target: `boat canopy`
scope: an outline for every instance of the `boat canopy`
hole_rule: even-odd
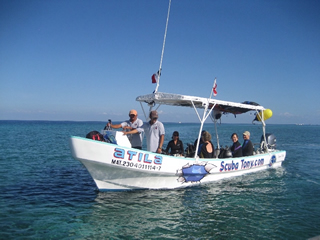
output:
[[[194,108],[200,121],[200,126],[196,148],[198,149],[204,122],[212,113],[230,113],[235,115],[245,113],[249,111],[261,112],[262,115],[261,120],[263,131],[264,140],[266,141],[265,134],[265,127],[264,116],[263,118],[265,108],[254,102],[246,101],[241,103],[237,103],[228,101],[224,101],[210,98],[205,98],[193,96],[184,95],[168,93],[158,92],[153,92],[155,93],[139,96],[135,100],[139,101],[142,107],[146,119],[148,119],[143,107],[142,103],[146,103],[150,107],[149,111],[156,106],[166,105],[188,107]],[[212,119],[215,125],[215,129],[216,133],[218,149],[220,149],[219,138],[216,125],[217,121],[221,116],[216,118],[216,116]],[[204,109],[202,118],[197,109]],[[194,158],[198,158],[196,151]]]
[[[147,103],[149,105],[156,105],[154,104],[164,105],[181,106],[197,108],[210,109],[216,110],[225,113],[239,114],[247,112],[253,110],[258,111],[262,111],[266,109],[255,102],[247,101],[240,103],[225,101],[209,98],[205,98],[185,95],[166,93],[158,92],[156,93],[139,96],[136,99],[136,101]]]

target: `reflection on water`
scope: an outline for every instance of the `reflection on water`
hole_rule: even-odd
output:
[[[175,190],[161,190],[118,192],[99,192],[91,209],[91,213],[83,218],[85,229],[79,229],[85,237],[92,238],[111,235],[120,239],[130,236],[136,239],[158,237],[159,231],[164,236],[176,238],[187,238],[194,235],[210,238],[210,237],[223,238],[242,231],[246,231],[248,225],[254,226],[258,229],[271,227],[274,223],[274,211],[284,211],[283,206],[278,202],[287,191],[286,185],[281,179],[286,171],[282,169],[276,169],[233,178],[226,180],[190,188]],[[264,237],[265,232],[260,236],[257,232],[254,237]],[[265,218],[260,219],[261,213]]]

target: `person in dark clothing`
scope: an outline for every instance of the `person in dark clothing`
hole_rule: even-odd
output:
[[[232,142],[233,140],[233,145],[231,147],[232,156],[235,157],[240,157],[244,156],[242,154],[242,147],[238,140],[238,135],[235,133],[234,132],[231,136]]]
[[[250,139],[250,133],[249,131],[245,131],[243,134],[243,137],[244,141],[242,147],[242,155],[245,156],[249,156],[253,155],[253,145]]]
[[[170,149],[170,155],[174,155],[177,154],[182,155],[184,154],[184,150],[182,141],[179,138],[179,132],[175,131],[174,131],[172,136],[172,140],[170,141],[169,142],[166,149],[166,151],[168,154]]]
[[[203,145],[203,141],[202,134],[207,131],[203,130],[202,130],[199,141],[199,147],[200,147],[202,143]],[[197,143],[198,139],[197,138],[194,142],[194,147],[196,148],[197,147]]]
[[[212,143],[211,142],[211,134],[209,132],[205,131],[202,133],[202,137],[201,137],[203,142],[199,147],[198,154],[200,158],[214,158],[214,147]]]

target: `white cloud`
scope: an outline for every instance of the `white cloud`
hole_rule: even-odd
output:
[[[288,117],[294,117],[294,115],[288,112],[286,112],[278,114],[281,116]]]

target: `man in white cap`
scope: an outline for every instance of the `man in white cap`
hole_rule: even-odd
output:
[[[250,139],[250,133],[249,131],[245,131],[243,134],[244,144],[243,142],[242,148],[242,152],[243,156],[249,156],[253,155],[253,145]]]
[[[136,110],[132,109],[129,113],[129,117],[130,119],[121,123],[122,124],[116,124],[108,123],[107,126],[109,126],[112,128],[121,128],[121,127],[125,130],[124,134],[127,135],[132,147],[138,149],[142,149],[142,139],[143,135],[142,133],[143,129],[141,129],[143,122],[142,120],[138,118],[138,114]],[[130,130],[131,131],[135,129],[138,129],[137,132],[136,132],[132,134],[128,134]]]

